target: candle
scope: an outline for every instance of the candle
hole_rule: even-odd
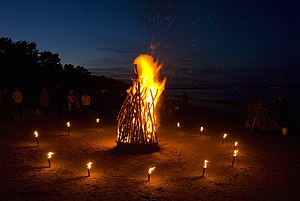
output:
[[[88,162],[86,166],[88,173],[88,177],[90,177],[90,171],[92,163],[93,162],[89,162],[89,164]]]
[[[204,129],[202,125],[200,128],[200,138]]]
[[[209,161],[208,160],[204,160],[204,164],[203,168],[202,177],[204,177],[205,172],[207,165],[207,164]]]
[[[177,132],[179,132],[180,124],[180,122],[177,122]]]
[[[66,123],[68,130],[68,136],[70,133],[70,126],[71,126],[70,122],[68,122]]]
[[[234,145],[234,149],[232,150],[236,150],[236,147],[238,144],[237,140]]]
[[[232,165],[231,166],[233,167],[237,153],[239,150],[234,150],[233,158],[232,161]]]
[[[96,118],[97,130],[99,128],[99,124],[100,120],[99,118]]]
[[[51,165],[50,159],[54,153],[52,152],[50,152],[46,155],[48,155],[48,160],[49,167],[50,169]]]
[[[227,136],[226,132],[223,136],[222,145],[224,143],[225,139]]]
[[[148,181],[150,181],[150,176],[152,172],[156,167],[151,167],[153,168],[149,168],[148,173]]]
[[[34,131],[34,135],[37,143],[37,146],[39,146],[38,136],[38,132],[36,131]]]

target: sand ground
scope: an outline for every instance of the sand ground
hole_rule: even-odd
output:
[[[35,118],[31,113],[27,113],[23,118],[11,123],[0,122],[0,149],[0,200],[169,200],[284,200],[300,200],[300,174],[299,139],[297,135],[280,136],[274,131],[254,133],[243,128],[243,117],[217,110],[201,108],[194,108],[181,114],[163,115],[158,132],[160,151],[148,154],[126,154],[116,150],[115,136],[116,121],[112,118],[101,119],[100,128],[96,127],[95,116],[85,117],[72,123],[69,136],[65,125],[67,118],[52,115]],[[239,151],[232,168],[233,146],[237,140]],[[91,176],[87,177],[86,163],[92,160]],[[151,181],[147,182],[147,170],[151,167],[156,167],[151,176]],[[50,150],[55,153],[51,159],[51,168],[48,167],[47,154]],[[204,177],[201,177],[205,158],[209,161]],[[34,129],[39,131],[39,148],[33,135]],[[225,132],[229,134],[222,145],[222,137]],[[181,121],[181,129],[176,128],[176,121]],[[204,126],[204,130],[200,137],[199,126]]]

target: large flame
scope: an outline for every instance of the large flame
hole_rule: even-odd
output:
[[[159,72],[161,69],[162,65],[159,65],[158,62],[153,61],[155,60],[150,55],[146,55],[142,54],[135,59],[134,62],[137,68],[135,73],[137,74],[141,84],[140,88],[140,92],[144,92],[142,91],[145,90],[145,94],[144,97],[148,103],[152,104],[152,97],[155,97],[154,101],[154,105],[156,105],[157,101],[158,101],[160,96],[163,91],[165,86],[166,78],[161,82],[159,80]]]

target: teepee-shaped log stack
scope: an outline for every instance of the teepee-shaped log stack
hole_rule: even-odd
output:
[[[146,99],[146,96],[149,92],[147,88],[141,88],[141,79],[137,78],[133,80],[133,86],[129,90],[129,92],[120,110],[117,120],[118,121],[117,128],[117,142],[121,143],[136,144],[149,144],[157,142],[156,129],[156,121],[154,112],[155,108],[154,101],[156,97],[153,96],[153,92],[150,90],[151,97],[152,101],[149,101],[149,95]]]

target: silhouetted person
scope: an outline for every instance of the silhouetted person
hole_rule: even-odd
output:
[[[50,100],[49,94],[46,88],[43,88],[39,98],[40,98],[40,105],[42,113],[42,115],[48,115],[49,107],[49,98]]]
[[[23,95],[21,91],[17,88],[15,88],[12,94],[12,96],[14,107],[14,113],[16,118],[22,117],[22,109]]]
[[[82,104],[82,109],[83,115],[88,116],[89,112],[89,111],[91,100],[90,96],[85,90],[81,98]]]
[[[74,102],[74,90],[72,89],[70,89],[67,96],[68,102],[68,111],[71,119],[73,119],[73,115],[74,111],[73,112],[74,106],[73,108]]]
[[[78,120],[80,119],[81,109],[79,94],[76,92],[74,92],[73,95],[72,112],[73,110],[73,119]]]

